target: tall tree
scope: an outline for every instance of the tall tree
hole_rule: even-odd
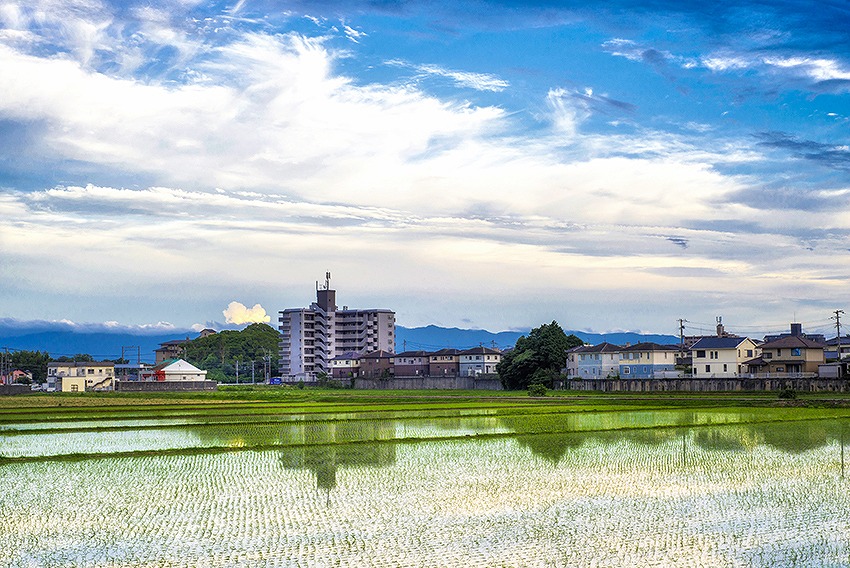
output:
[[[51,358],[47,352],[33,351],[24,351],[16,351],[11,354],[11,363],[14,370],[20,370],[30,372],[34,382],[45,382],[47,375],[47,365]]]
[[[512,390],[522,390],[533,384],[551,385],[552,381],[559,375],[566,362],[566,350],[582,344],[582,340],[574,335],[567,336],[557,322],[553,321],[532,330],[528,336],[523,336],[518,339],[514,349],[504,354],[501,361],[496,368],[505,389]]]

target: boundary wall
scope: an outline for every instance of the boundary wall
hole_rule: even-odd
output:
[[[767,378],[763,379],[587,379],[558,381],[558,388],[567,390],[613,392],[647,392],[670,391],[697,392],[759,392],[780,391],[787,388],[800,392],[850,392],[850,381],[840,379]]]
[[[218,383],[210,380],[202,381],[115,381],[115,391],[124,392],[163,392],[200,391],[217,390]]]
[[[487,390],[494,391],[503,390],[500,379],[496,376],[476,377],[450,376],[413,376],[409,377],[371,378],[353,378],[353,388],[360,389],[386,390],[390,389],[409,390]]]

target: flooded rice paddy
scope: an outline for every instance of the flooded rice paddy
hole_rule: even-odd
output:
[[[513,412],[442,412],[432,417],[395,414],[294,415],[251,421],[78,421],[58,427],[7,424],[0,434],[0,566],[472,566],[850,566],[850,485],[844,471],[845,437],[850,437],[848,417],[799,420],[801,412],[734,411]]]

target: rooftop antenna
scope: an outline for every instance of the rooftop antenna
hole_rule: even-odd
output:
[[[330,282],[331,274],[328,270],[326,273],[325,288],[325,290],[329,290],[330,288]]]

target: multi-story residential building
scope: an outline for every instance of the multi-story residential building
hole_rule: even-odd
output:
[[[459,374],[462,376],[467,376],[488,375],[496,373],[496,366],[501,360],[501,352],[491,348],[481,346],[461,351],[459,355]]]
[[[654,343],[647,342],[625,347],[620,350],[619,371],[620,377],[625,379],[630,378],[654,378],[671,377],[675,372],[676,356],[679,351],[679,347],[674,345],[661,345]]]
[[[112,388],[112,384],[115,374],[114,363],[110,362],[50,362],[47,369],[48,383],[61,383],[57,388],[64,392],[83,392],[89,390],[107,390]]]
[[[430,352],[418,350],[416,351],[407,351],[397,354],[393,358],[394,372],[395,376],[401,377],[422,376],[429,375]]]
[[[317,287],[317,301],[307,308],[291,308],[279,312],[280,350],[280,375],[290,381],[299,379],[312,380],[321,372],[329,373],[331,369],[330,360],[338,356],[351,352],[362,353],[378,351],[394,352],[395,340],[395,313],[387,309],[349,309],[345,305],[341,311],[336,307],[336,291],[330,288],[330,273],[328,273],[323,288]]]
[[[804,333],[802,330],[802,323],[790,323],[790,332],[782,332],[784,333],[766,335],[762,340],[766,343],[789,337],[801,337],[820,344],[825,344],[826,340],[824,334],[818,334]]]
[[[458,376],[460,372],[460,351],[456,349],[446,348],[430,354],[429,365],[429,372],[430,376]]]
[[[747,372],[746,362],[753,359],[761,354],[759,344],[748,337],[705,337],[696,342],[691,348],[693,378],[735,378]]]

